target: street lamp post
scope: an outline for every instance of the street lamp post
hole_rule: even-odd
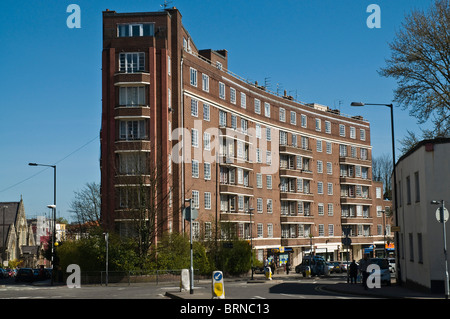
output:
[[[6,251],[5,230],[5,211],[8,206],[3,206],[3,229],[2,233],[3,238],[2,247],[2,256],[1,254],[2,260],[2,266],[6,266],[5,265],[4,261],[6,256]]]
[[[189,206],[190,211],[189,215],[190,231],[190,294],[192,294],[194,293],[193,289],[194,289],[193,283],[194,279],[193,260],[193,248],[192,229],[192,217],[193,203],[192,198],[188,199],[185,199],[185,202],[189,202],[190,204],[190,208]]]
[[[252,233],[252,211],[255,209],[253,208],[249,208],[247,212],[248,213],[250,214],[250,237],[251,255],[251,280],[254,280],[254,276],[253,261],[253,254]]]
[[[397,199],[397,181],[395,163],[396,165],[395,150],[395,142],[394,127],[394,123],[393,104],[380,104],[370,103],[356,102],[352,102],[351,105],[352,106],[360,107],[361,106],[369,105],[386,106],[390,108],[391,126],[391,133],[392,153],[393,175],[394,180],[393,193],[392,198],[394,202],[394,207],[395,221],[397,227],[399,223],[398,220],[397,206],[398,208]],[[397,279],[399,284],[401,285],[401,273],[400,260],[398,256],[400,249],[400,243],[399,236],[397,233],[396,236],[396,265],[398,265],[397,272]]]
[[[445,225],[446,221],[444,217],[445,205],[445,201],[443,200],[440,201],[434,200],[430,202],[433,204],[441,205],[440,210],[439,218],[439,222],[442,223],[443,227],[443,235],[444,255],[445,275],[444,279],[445,281],[445,299],[449,299],[449,280],[448,265],[447,256],[446,233],[446,229]]]
[[[56,165],[40,164],[34,163],[30,163],[27,165],[32,166],[39,166],[52,167],[54,170],[54,202],[51,208],[53,208],[53,227],[52,246],[52,268],[51,285],[53,285],[55,273],[55,251],[54,247],[56,242]]]

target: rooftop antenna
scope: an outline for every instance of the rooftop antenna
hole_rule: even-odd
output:
[[[282,84],[281,83],[277,83],[277,95],[279,95],[279,92],[282,88]]]
[[[270,86],[270,77],[266,77],[265,79],[264,77],[264,84],[265,88],[269,88]]]
[[[171,2],[172,4],[172,1],[170,1],[164,0],[164,3],[159,6],[165,10],[168,6]]]

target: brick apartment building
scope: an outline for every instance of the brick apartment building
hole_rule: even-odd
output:
[[[359,116],[349,117],[322,105],[298,102],[288,95],[280,96],[255,83],[247,81],[229,71],[227,50],[199,50],[183,25],[180,12],[173,8],[158,12],[132,13],[103,12],[103,50],[102,61],[103,101],[101,139],[101,178],[102,218],[105,224],[123,234],[129,233],[137,212],[148,205],[141,217],[153,220],[159,236],[164,232],[189,232],[188,223],[183,220],[182,212],[186,199],[191,199],[194,207],[198,209],[198,217],[193,223],[194,238],[202,240],[219,236],[219,240],[227,239],[232,234],[245,239],[252,239],[252,244],[260,260],[280,251],[290,255],[292,265],[312,249],[317,254],[327,253],[329,259],[341,259],[346,250],[342,245],[343,227],[350,227],[352,258],[360,258],[364,249],[383,249],[383,210],[391,203],[382,199],[382,183],[372,181],[370,133],[370,123]]]

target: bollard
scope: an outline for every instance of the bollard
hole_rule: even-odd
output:
[[[181,270],[180,283],[180,290],[181,292],[188,291],[190,286],[190,280],[189,269],[183,269]]]
[[[212,275],[212,298],[215,299],[225,299],[224,287],[223,280],[223,273],[220,271],[214,271]]]

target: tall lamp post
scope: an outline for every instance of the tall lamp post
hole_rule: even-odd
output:
[[[193,206],[193,202],[192,198],[188,199],[183,200],[190,203],[189,212],[190,233],[190,294],[194,294],[194,288],[193,283],[194,279],[193,260],[193,249],[192,230],[192,220],[193,220],[192,216],[194,207]]]
[[[249,208],[247,212],[248,213],[250,214],[250,239],[251,253],[250,258],[251,256],[251,280],[254,280],[254,276],[253,261],[253,254],[252,233],[252,211],[255,209],[253,208]]]
[[[393,104],[379,104],[371,103],[355,102],[351,102],[351,106],[359,107],[367,105],[386,106],[390,108],[391,126],[391,133],[392,153],[393,175],[394,180],[393,193],[392,199],[394,200],[394,207],[395,221],[397,227],[399,225],[397,207],[398,207],[397,200],[397,181],[395,163],[396,165],[395,148],[394,122],[393,108]],[[396,265],[398,265],[397,278],[399,284],[401,285],[401,273],[400,260],[398,256],[400,247],[400,242],[398,233],[396,233]]]
[[[444,278],[445,282],[445,299],[449,299],[449,275],[448,271],[447,250],[447,246],[446,231],[445,224],[448,218],[448,212],[445,207],[445,201],[443,200],[440,201],[436,200],[432,200],[431,203],[432,204],[442,205],[439,209],[438,220],[443,226],[443,240],[444,254],[445,276]]]
[[[5,211],[8,206],[3,206],[3,229],[2,233],[3,238],[2,245],[2,251],[1,255],[2,261],[2,266],[5,266],[5,263],[4,263],[6,256],[6,244],[5,237],[6,233],[5,232]]]
[[[52,167],[54,170],[54,201],[53,205],[49,205],[48,207],[53,208],[53,226],[52,245],[52,268],[51,285],[53,285],[55,273],[55,250],[54,248],[56,240],[56,165],[41,164],[35,163],[30,163],[27,165],[32,166],[37,166]],[[49,207],[52,206],[54,207]]]

